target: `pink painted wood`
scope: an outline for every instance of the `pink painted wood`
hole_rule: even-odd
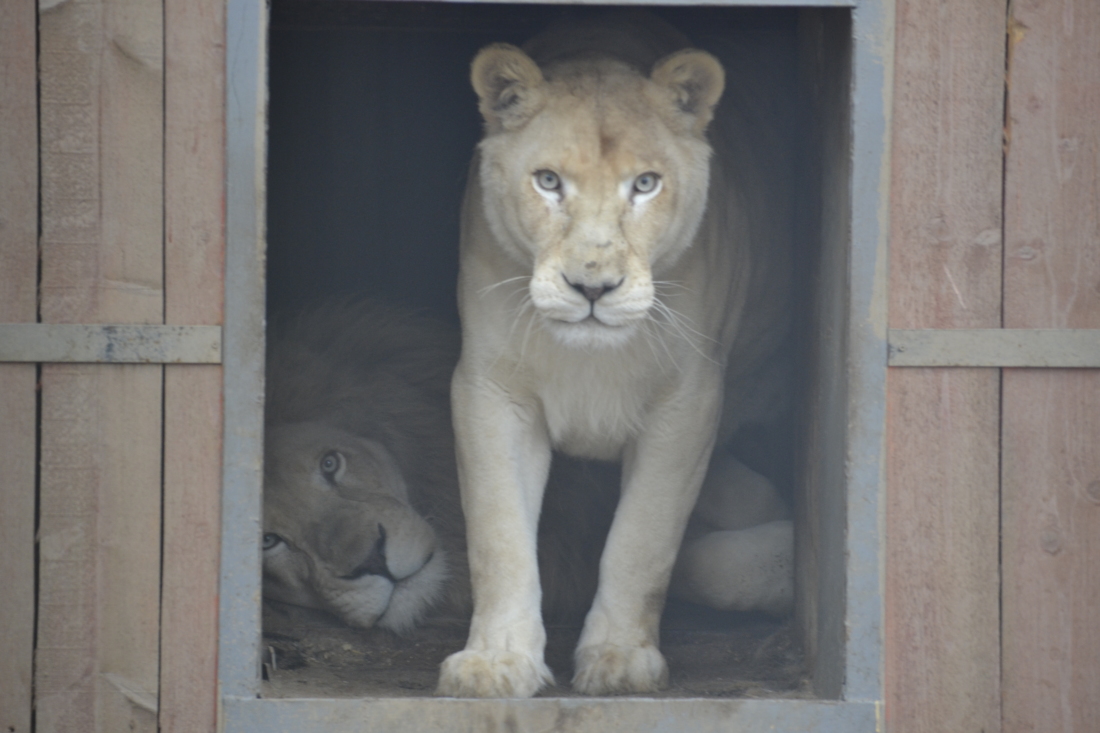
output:
[[[34,620],[35,477],[36,365],[27,364],[0,364],[0,575],[0,616],[4,628],[0,636],[0,731],[15,733],[31,732]],[[0,322],[35,322],[37,314],[38,133],[36,59],[36,15],[33,3],[0,0],[0,162],[0,280]]]
[[[886,722],[891,733],[934,731],[996,731],[1000,730],[998,518],[999,374],[997,369],[893,369],[888,373],[885,634]],[[890,326],[894,328],[1000,327],[1001,212],[1004,8],[979,0],[938,4],[898,0],[896,33],[891,196]]]
[[[1003,388],[1003,647],[1004,731],[1050,731],[1081,733],[1095,730],[1100,716],[1100,501],[1100,370],[1005,370]],[[1090,0],[1012,3],[1009,105],[1010,144],[1007,149],[1005,202],[1005,326],[1023,328],[1100,328],[1100,17],[1100,4]]]

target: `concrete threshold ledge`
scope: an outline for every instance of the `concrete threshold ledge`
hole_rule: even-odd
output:
[[[766,699],[549,698],[514,700],[481,700],[432,698],[324,699],[223,698],[224,733],[341,733],[408,730],[423,733],[446,733],[472,731],[495,733],[518,731],[569,733],[612,733],[619,731],[634,733],[773,733],[777,731],[807,733],[871,733],[882,729],[881,703],[870,701],[853,702],[814,700]]]

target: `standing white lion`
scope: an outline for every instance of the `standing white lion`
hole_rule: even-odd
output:
[[[674,581],[681,595],[724,607],[778,610],[791,605],[793,544],[790,521],[769,521],[786,515],[770,483],[723,452],[711,463],[716,437],[757,416],[771,390],[758,382],[788,327],[787,242],[770,218],[766,170],[758,169],[740,117],[716,123],[717,138],[729,137],[713,157],[706,133],[725,84],[721,63],[661,23],[613,20],[550,32],[521,49],[503,44],[483,48],[472,64],[472,80],[486,128],[471,170],[463,214],[459,285],[463,345],[452,383],[452,405],[475,610],[466,647],[443,662],[438,693],[453,696],[531,696],[553,680],[545,660],[535,536],[552,452],[623,462],[621,497],[600,563],[598,588],[575,653],[574,690],[589,694],[654,691],[667,681],[667,664],[658,649],[658,625],[681,540],[699,497],[700,530],[688,534]]]

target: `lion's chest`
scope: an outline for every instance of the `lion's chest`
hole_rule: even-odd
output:
[[[570,455],[607,460],[618,460],[626,444],[637,436],[646,422],[646,417],[659,386],[650,374],[636,364],[618,363],[613,354],[592,356],[544,370],[537,382],[538,395],[550,437],[555,448]]]

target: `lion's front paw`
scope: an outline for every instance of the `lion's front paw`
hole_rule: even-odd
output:
[[[553,683],[553,674],[542,660],[532,655],[507,651],[474,651],[466,650],[450,655],[442,664],[436,695],[451,697],[531,697],[544,687]]]
[[[657,691],[667,684],[668,670],[664,657],[655,646],[621,646],[613,644],[599,644],[578,648],[575,655],[576,669],[572,684],[575,691],[590,695],[601,695],[621,693],[641,693]]]

